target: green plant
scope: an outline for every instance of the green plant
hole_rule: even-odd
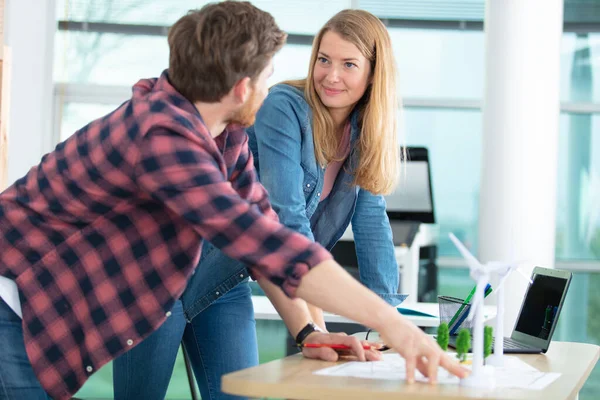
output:
[[[470,332],[467,328],[462,328],[459,332],[458,337],[456,342],[457,358],[462,362],[466,361],[466,356],[471,345],[471,339]]]
[[[484,331],[484,358],[486,358],[492,353],[493,333],[493,328],[490,326],[485,326]]]
[[[448,324],[446,323],[442,323],[438,326],[437,333],[437,342],[441,348],[445,351],[448,349],[449,335],[449,331]]]

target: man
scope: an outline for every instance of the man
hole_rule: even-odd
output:
[[[303,300],[377,329],[387,345],[396,349],[407,359],[407,379],[413,381],[415,367],[435,381],[439,364],[462,377],[466,372],[419,329],[344,272],[322,247],[280,225],[256,176],[243,127],[252,123],[254,115],[267,93],[266,79],[272,71],[272,57],[284,44],[286,35],[277,27],[272,17],[247,3],[225,2],[206,6],[179,20],[188,26],[178,40],[184,43],[178,52],[171,51],[169,69],[158,79],[143,80],[134,86],[132,98],[110,114],[83,127],[0,195],[0,336],[3,340],[0,355],[0,399],[46,398],[67,399],[99,368],[141,342],[170,316],[172,306],[180,296],[199,259],[203,240],[208,240],[227,255],[248,264],[253,275],[273,291]],[[371,349],[365,352],[355,338],[320,334],[311,340],[349,344],[359,360],[378,358]],[[211,47],[213,37],[229,35],[229,26],[248,26],[258,34],[255,41],[242,34],[221,42],[222,49]],[[196,68],[194,60],[209,58],[204,68]]]

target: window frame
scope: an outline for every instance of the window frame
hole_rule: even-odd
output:
[[[55,82],[53,99],[54,127],[52,134],[52,142],[56,145],[60,140],[60,135],[63,105],[69,103],[96,104],[120,104],[131,96],[131,88],[127,86],[118,86]],[[483,99],[470,99],[451,97],[403,97],[402,102],[402,109],[423,109],[428,110],[441,109],[463,111],[477,111],[482,112],[483,104]],[[123,24],[90,23],[71,21],[58,21],[58,30],[83,31],[93,31],[105,33],[117,33],[137,35],[166,35],[167,31],[166,27]],[[481,30],[482,26],[474,22],[467,26],[463,24],[451,24],[446,21],[409,21],[389,18],[383,20],[388,28],[444,29],[461,30]],[[555,259],[555,267],[572,271],[591,272],[600,272],[600,260],[583,260]],[[600,103],[590,102],[582,102],[562,101],[560,105],[560,113],[600,114]],[[438,265],[443,268],[463,268],[467,266],[460,257],[442,256],[438,258]],[[304,34],[289,34],[287,44],[308,46],[312,45],[313,36]],[[586,26],[587,32],[600,32],[600,24],[592,26]],[[578,32],[579,30],[565,24],[565,32]]]

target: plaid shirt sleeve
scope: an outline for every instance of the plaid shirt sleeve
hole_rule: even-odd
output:
[[[282,288],[288,296],[293,297],[302,277],[308,270],[331,257],[329,253],[317,243],[312,242],[300,234],[292,231],[265,215],[252,204],[252,200],[269,215],[271,211],[265,189],[257,182],[251,156],[237,163],[234,172],[237,189],[246,194],[246,199],[242,198],[227,178],[227,169],[210,147],[168,131],[154,131],[147,135],[142,145],[137,177],[138,185],[150,195],[192,225],[202,238],[206,239],[230,257],[246,263],[252,271],[255,278],[263,276]]]

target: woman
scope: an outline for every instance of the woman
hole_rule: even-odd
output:
[[[391,192],[396,183],[400,160],[396,128],[397,97],[395,77],[396,73],[390,40],[386,29],[376,16],[361,10],[345,10],[333,17],[316,36],[307,79],[281,83],[273,87],[257,115],[255,125],[248,130],[249,142],[261,182],[269,192],[270,200],[282,223],[331,249],[351,222],[356,246],[361,282],[394,306],[400,303],[398,295],[398,272],[385,201],[382,195]]]
[[[315,38],[307,79],[282,83],[273,87],[259,112],[254,126],[248,130],[249,143],[261,181],[270,194],[270,200],[282,223],[331,249],[351,222],[355,241],[361,282],[393,306],[404,298],[397,294],[399,279],[391,232],[383,196],[394,188],[400,160],[396,129],[397,103],[394,60],[389,36],[385,27],[375,16],[363,10],[344,10],[328,21]],[[196,273],[168,322],[148,339],[114,362],[115,398],[164,398],[182,334],[204,399],[230,399],[235,397],[220,393],[220,378],[223,374],[258,364],[258,358],[251,295],[245,267],[206,244]],[[321,309],[289,300],[282,292],[269,287],[263,287],[294,337],[306,327],[306,318],[295,317],[308,310],[309,319],[322,329],[326,329]],[[337,359],[333,351],[305,352],[306,357]],[[204,267],[216,263],[218,268]]]

